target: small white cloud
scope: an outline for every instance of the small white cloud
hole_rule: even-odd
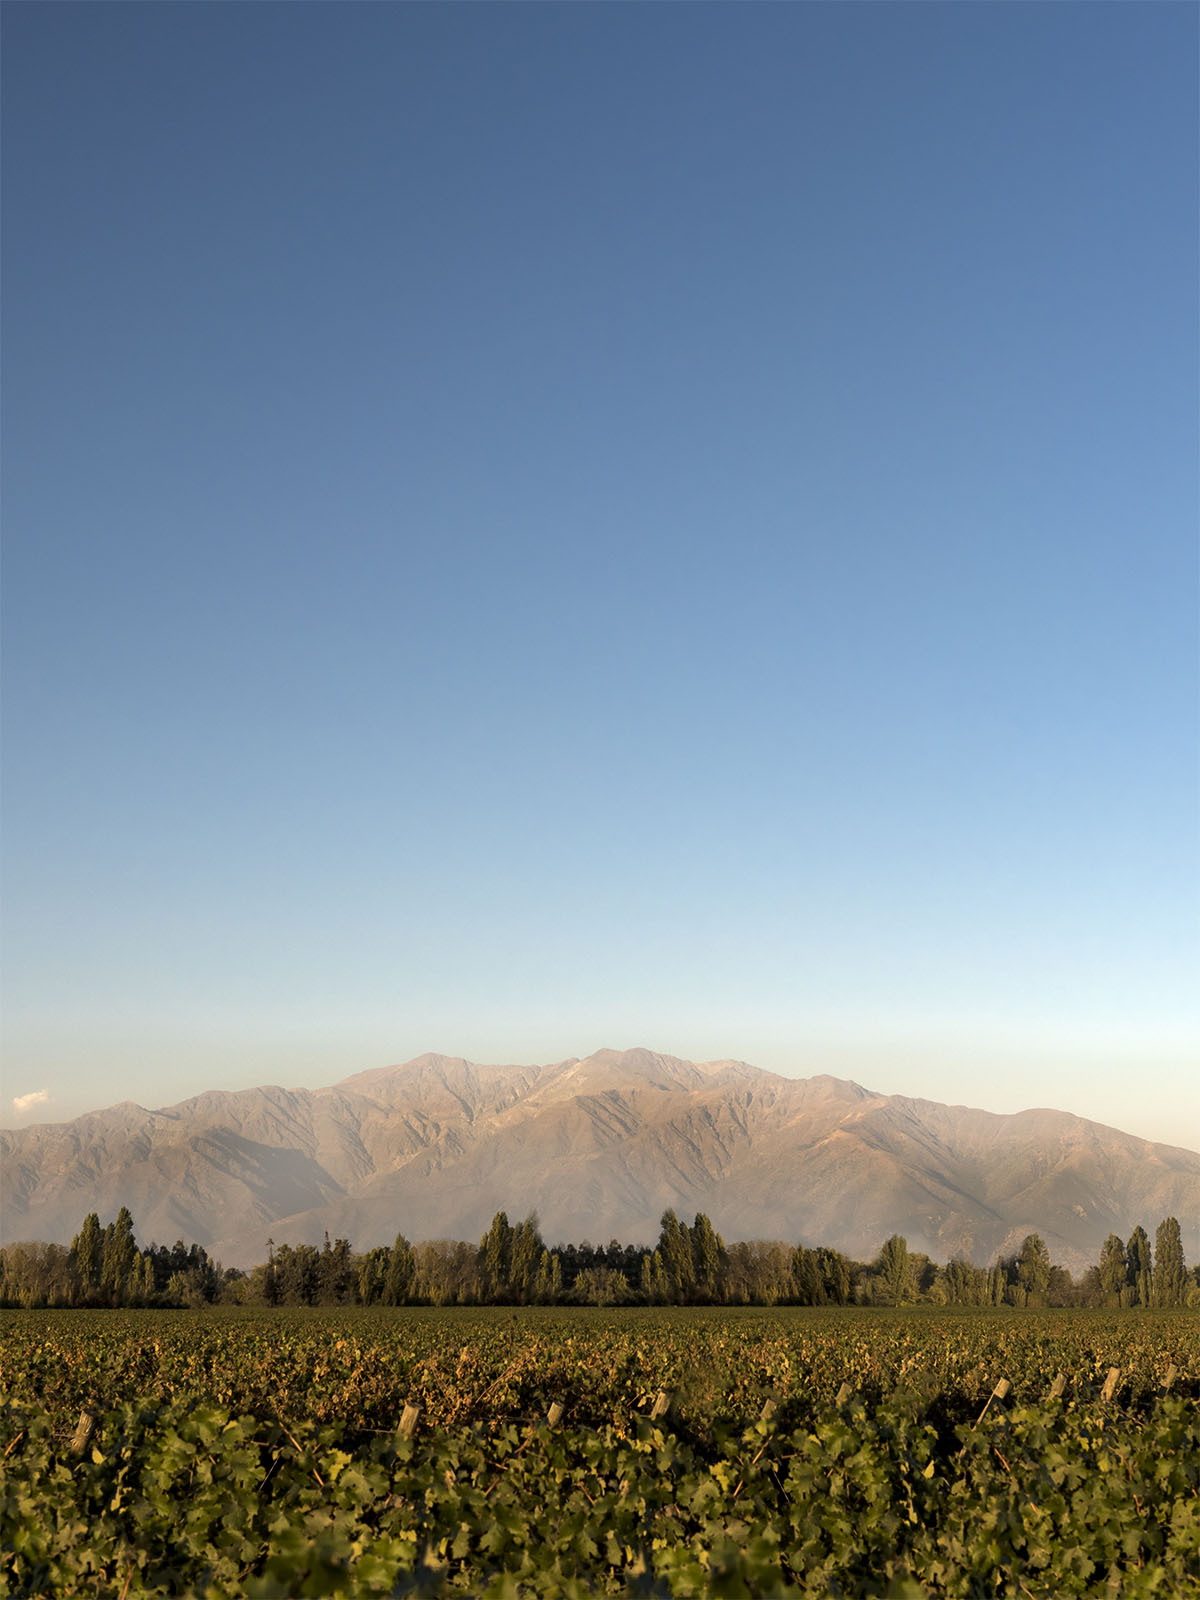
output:
[[[39,1090],[20,1096],[14,1097],[12,1103],[16,1111],[23,1112],[40,1103],[46,1102],[50,1098],[48,1090]]]

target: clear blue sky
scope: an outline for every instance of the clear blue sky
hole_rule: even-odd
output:
[[[157,1106],[210,1086],[317,1084],[433,1049],[483,1060],[550,1060],[635,1043],[698,1059],[734,1055],[796,1076],[829,1069],[875,1088],[1006,1110],[1049,1104],[1198,1147],[1197,538],[1197,7],[1193,5],[8,5],[4,6],[4,1122],[61,1117],[126,1098]]]

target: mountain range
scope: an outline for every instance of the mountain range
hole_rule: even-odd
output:
[[[985,1264],[1038,1231],[1055,1261],[1077,1273],[1097,1259],[1104,1237],[1177,1216],[1189,1262],[1200,1252],[1200,1154],[1132,1136],[1062,1111],[1039,1109],[1006,1115],[877,1092],[828,1075],[792,1080],[735,1060],[694,1063],[642,1049],[608,1050],[544,1066],[485,1066],[433,1054],[314,1090],[268,1087],[204,1094],[156,1111],[127,1102],[65,1122],[0,1132],[0,1238],[68,1242],[89,1210],[106,1220],[128,1205],[141,1242],[196,1241],[226,1265],[246,1266],[265,1259],[268,1240],[319,1243],[325,1230],[361,1249],[395,1237],[479,1239],[500,1208],[514,1220],[536,1210],[547,1242],[651,1242],[666,1207],[688,1219],[703,1210],[727,1239],[766,1238],[833,1246],[867,1260],[893,1232],[941,1262],[957,1255]]]

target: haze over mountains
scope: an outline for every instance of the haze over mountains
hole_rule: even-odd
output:
[[[939,1261],[959,1254],[984,1264],[1037,1230],[1056,1261],[1077,1272],[1097,1260],[1104,1237],[1176,1215],[1189,1261],[1200,1255],[1200,1154],[1140,1139],[1063,1112],[1037,1109],[1008,1116],[874,1092],[835,1077],[788,1079],[735,1060],[696,1064],[640,1049],[606,1051],[545,1066],[480,1066],[430,1054],[313,1091],[271,1087],[207,1093],[157,1111],[126,1103],[64,1123],[0,1132],[0,1238],[68,1241],[91,1209],[106,1220],[127,1204],[142,1242],[196,1241],[228,1266],[264,1260],[268,1240],[319,1243],[325,1230],[361,1249],[394,1237],[479,1239],[498,1208],[516,1219],[536,1209],[546,1241],[650,1242],[667,1206],[686,1216],[704,1210],[727,1239],[769,1238],[832,1246],[865,1260],[895,1231]]]

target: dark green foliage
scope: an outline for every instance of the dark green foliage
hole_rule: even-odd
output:
[[[812,1250],[799,1245],[793,1254],[791,1270],[792,1284],[791,1298],[799,1305],[814,1306],[847,1304],[850,1298],[851,1284],[851,1262],[838,1252],[824,1247]]]
[[[357,1278],[357,1303],[368,1306],[382,1303],[393,1253],[389,1247],[377,1246],[358,1257]]]
[[[554,1304],[561,1298],[563,1290],[563,1282],[560,1253],[556,1251],[552,1253],[543,1247],[534,1283],[534,1292],[533,1297],[536,1303],[543,1305]]]
[[[515,1228],[513,1233],[509,1277],[509,1289],[513,1298],[520,1304],[530,1304],[536,1297],[538,1270],[544,1250],[536,1216],[531,1214]]]
[[[357,1272],[349,1243],[345,1238],[338,1238],[332,1245],[326,1230],[318,1272],[318,1303],[329,1305],[343,1305],[353,1303],[356,1286]]]
[[[480,1252],[486,1293],[489,1300],[499,1302],[509,1298],[513,1237],[513,1230],[504,1211],[499,1211],[495,1216],[488,1233],[480,1243]]]
[[[1159,1224],[1155,1238],[1152,1289],[1153,1303],[1161,1308],[1184,1305],[1187,1284],[1184,1255],[1182,1247],[1180,1226],[1176,1218],[1168,1217]]]
[[[127,1303],[133,1283],[135,1265],[140,1266],[139,1254],[134,1236],[132,1217],[127,1208],[122,1206],[114,1223],[110,1223],[105,1233],[101,1261],[101,1288],[111,1304],[118,1305]]]
[[[845,1305],[849,1303],[851,1294],[852,1268],[849,1259],[838,1251],[827,1247],[819,1247],[815,1253],[825,1296],[825,1303],[836,1305]]]
[[[79,1233],[72,1242],[70,1257],[71,1264],[77,1277],[80,1303],[87,1304],[93,1302],[98,1298],[102,1284],[104,1237],[96,1212],[87,1214]]]
[[[1036,1306],[1045,1304],[1050,1281],[1051,1265],[1048,1249],[1038,1234],[1029,1234],[1024,1240],[1017,1261],[1017,1280],[1023,1296],[1022,1304]]]
[[[1115,1234],[1110,1234],[1103,1245],[1099,1265],[1099,1277],[1101,1289],[1108,1303],[1121,1305],[1127,1281],[1128,1269],[1125,1247],[1120,1237]]]
[[[816,1252],[800,1246],[796,1249],[793,1260],[792,1272],[795,1301],[800,1305],[811,1306],[824,1305],[826,1300],[823,1280]]]
[[[716,1233],[707,1214],[698,1213],[690,1230],[690,1237],[695,1290],[698,1299],[710,1304],[719,1294],[724,1252],[723,1242]]]
[[[405,1304],[411,1296],[415,1275],[415,1260],[411,1246],[403,1233],[398,1233],[387,1258],[381,1297],[384,1304],[398,1306]]]
[[[1149,1237],[1142,1226],[1138,1225],[1134,1230],[1129,1240],[1126,1253],[1127,1265],[1127,1304],[1147,1306],[1152,1303],[1152,1255]]]
[[[953,1305],[980,1305],[988,1303],[988,1274],[986,1269],[980,1268],[960,1258],[955,1258],[946,1265],[942,1280],[944,1301]]]
[[[290,1245],[285,1243],[276,1247],[274,1254],[274,1272],[276,1287],[276,1303],[286,1306],[315,1305],[319,1303],[321,1284],[321,1256],[316,1247],[309,1244]]]
[[[695,1268],[690,1236],[686,1226],[680,1223],[673,1209],[668,1209],[662,1216],[658,1248],[667,1282],[670,1299],[677,1303],[685,1303],[692,1299],[695,1286]]]
[[[915,1291],[906,1240],[902,1236],[894,1235],[886,1241],[875,1267],[878,1300],[885,1305],[900,1305],[915,1299]]]
[[[726,1256],[724,1242],[715,1231],[708,1216],[698,1212],[690,1232],[694,1284],[697,1299],[704,1303],[712,1303],[721,1298]]]

